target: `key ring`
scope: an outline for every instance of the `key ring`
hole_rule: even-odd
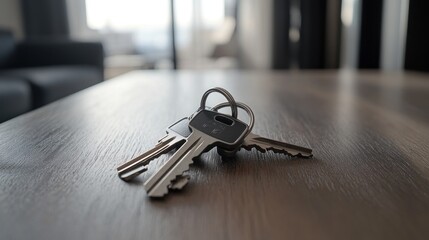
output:
[[[224,102],[225,106],[222,106],[221,108],[230,106],[231,108],[231,115],[233,118],[237,118],[237,114],[238,112],[237,108],[237,104],[234,99],[232,95],[225,89],[219,87],[215,87],[208,90],[204,93],[201,99],[201,102],[199,110],[202,110],[206,108],[206,101],[209,95],[214,92],[217,92],[221,94],[226,98],[228,102]],[[218,106],[222,104],[217,105]]]
[[[254,114],[251,108],[247,105],[241,102],[236,102],[236,106],[244,110],[245,110],[249,117],[250,118],[249,123],[248,132],[247,130],[246,136],[252,131],[254,124]],[[213,111],[217,111],[223,108],[230,106],[230,103],[228,102],[224,102],[222,103],[221,103],[212,108]]]
[[[240,102],[236,102],[236,105],[240,108],[246,111],[249,116],[250,120],[249,121],[249,126],[246,133],[246,136],[251,133],[252,130],[254,125],[254,114],[250,107],[245,104]],[[228,159],[229,158],[234,158],[235,155],[239,148],[232,150],[228,150],[220,148],[218,148],[217,151],[221,156]],[[224,102],[224,103],[219,104],[212,108],[213,111],[218,111],[218,110],[229,106],[229,104],[228,102]]]

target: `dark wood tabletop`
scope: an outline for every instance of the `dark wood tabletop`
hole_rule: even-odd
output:
[[[248,239],[429,239],[429,75],[415,73],[395,73],[332,71],[286,72],[253,71],[161,72],[142,71],[126,74],[4,123],[0,125],[0,239]],[[164,156],[150,164],[150,169],[135,181],[128,183],[119,179],[116,170],[117,166],[150,148],[164,135],[166,126],[194,112],[198,108],[203,91],[215,86],[223,87],[231,92],[237,101],[247,103],[256,114],[254,133],[313,149],[314,157],[310,159],[292,158],[271,152],[263,153],[241,150],[235,159],[222,160],[215,150],[206,153],[190,167],[190,183],[182,190],[173,192],[162,200],[153,200],[147,197],[142,183],[172,154]],[[209,106],[225,100],[220,96],[209,96]],[[245,120],[243,111],[238,115]]]

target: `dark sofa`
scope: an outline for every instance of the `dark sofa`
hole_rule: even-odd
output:
[[[103,81],[103,73],[104,69],[103,64],[103,49],[101,43],[89,42],[79,42],[68,40],[34,40],[30,41],[16,42],[9,31],[0,29],[0,123],[21,114],[49,103]]]

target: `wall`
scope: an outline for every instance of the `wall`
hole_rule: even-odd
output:
[[[22,22],[21,9],[20,1],[18,0],[0,0],[0,27],[5,28],[12,30],[16,38],[20,39],[23,38],[24,34]]]

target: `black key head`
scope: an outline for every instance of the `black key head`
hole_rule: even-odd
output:
[[[236,148],[243,140],[247,133],[248,128],[247,124],[239,120],[228,115],[209,110],[201,110],[192,118],[189,124],[190,127],[218,140],[218,145],[229,149]]]

